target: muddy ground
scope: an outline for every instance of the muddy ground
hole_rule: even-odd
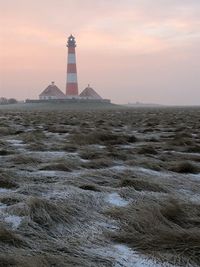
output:
[[[0,109],[0,266],[42,266],[81,266],[129,267],[154,266],[200,266],[200,108],[144,108],[126,109],[114,107],[112,109],[72,110],[47,110],[41,111]]]

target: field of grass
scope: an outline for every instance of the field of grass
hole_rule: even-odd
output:
[[[7,107],[0,107],[0,267],[16,266],[21,267],[46,267],[50,266],[63,267],[71,266],[88,267],[123,267],[200,266],[200,108],[185,107],[163,108],[126,108],[114,106],[84,107],[54,107],[31,105],[27,108],[13,105],[11,109]]]

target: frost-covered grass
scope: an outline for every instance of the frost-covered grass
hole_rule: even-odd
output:
[[[199,151],[200,143],[199,124],[200,108],[128,109],[118,108],[79,109],[70,107],[61,109],[58,105],[55,110],[40,106],[25,111],[1,109],[0,135],[0,265],[21,267],[50,266],[66,267],[75,266],[85,267],[92,266],[98,267],[169,266],[200,266],[199,259],[200,242],[199,233],[200,223],[199,219],[200,191],[199,179],[200,157]]]

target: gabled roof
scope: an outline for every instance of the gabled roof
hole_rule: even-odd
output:
[[[102,97],[92,88],[88,85],[89,86],[85,88],[79,96],[82,97],[96,99],[102,99]]]
[[[52,84],[47,87],[39,96],[48,96],[61,97],[65,97],[65,95],[54,83],[53,81]]]

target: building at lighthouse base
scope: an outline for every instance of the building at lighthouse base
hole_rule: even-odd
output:
[[[39,99],[42,100],[60,99],[61,99],[65,98],[65,94],[56,86],[54,82],[53,82],[39,95]]]
[[[87,103],[91,102],[106,103],[110,103],[112,102],[108,99],[105,99],[100,96],[95,90],[88,85],[79,95],[66,95],[56,86],[54,82],[53,82],[45,89],[44,89],[40,95],[38,100],[27,100],[25,101],[29,103],[46,102],[83,102]]]
[[[102,100],[102,98],[94,89],[90,87],[90,85],[87,86],[89,87],[87,87],[80,93],[79,97],[81,97],[83,99],[100,100]]]

